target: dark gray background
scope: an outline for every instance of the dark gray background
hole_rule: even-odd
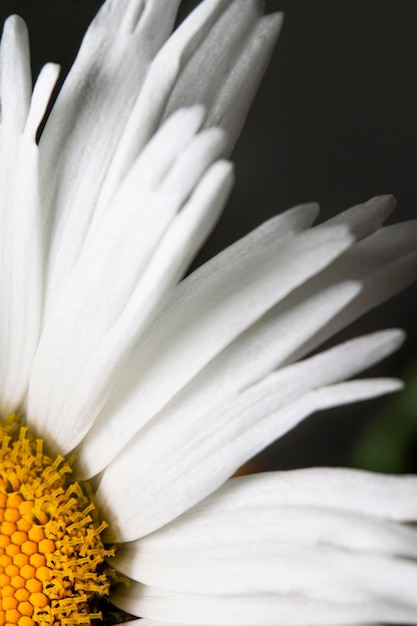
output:
[[[399,204],[395,220],[416,218],[417,110],[417,2],[411,0],[269,0],[267,10],[286,10],[285,22],[274,57],[233,157],[236,164],[237,184],[225,215],[197,261],[204,260],[270,216],[303,201],[318,200],[322,207],[322,219],[379,193],[395,193]],[[262,458],[263,468],[290,467],[303,465],[349,463],[351,450],[367,422],[381,404],[370,402],[317,416],[273,446]],[[75,54],[84,31],[101,2],[96,0],[2,0],[0,11],[2,20],[13,11],[22,15],[29,24],[32,44],[34,75],[45,61],[58,61],[66,71]],[[390,326],[406,327],[409,337],[407,345],[374,373],[400,376],[417,350],[417,291],[415,287],[352,327],[347,335]],[[181,17],[197,2],[184,2]]]

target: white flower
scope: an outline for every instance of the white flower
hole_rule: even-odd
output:
[[[391,378],[344,382],[394,351],[403,339],[401,331],[392,330],[361,337],[309,357],[311,352],[353,320],[417,278],[416,222],[380,227],[395,205],[391,197],[378,197],[312,229],[318,211],[315,205],[298,206],[266,223],[180,282],[188,264],[216,222],[232,185],[232,166],[222,158],[232,148],[268,58],[280,23],[280,16],[261,17],[258,2],[207,0],[168,38],[180,0],[108,0],[90,27],[77,60],[53,108],[37,147],[35,138],[57,76],[57,66],[46,65],[31,94],[27,35],[23,21],[13,16],[6,24],[0,49],[0,195],[2,251],[0,258],[0,402],[2,414],[24,410],[28,427],[58,454],[77,453],[77,477],[93,480],[99,512],[109,525],[103,537],[120,545],[110,565],[133,580],[130,588],[122,584],[111,590],[111,601],[123,610],[142,618],[141,625],[173,624],[228,625],[417,623],[417,532],[406,523],[417,518],[417,478],[372,475],[351,470],[312,469],[228,479],[248,459],[318,409],[377,396],[402,387]],[[47,486],[48,508],[25,514],[22,501],[31,501],[22,479],[42,457],[26,450],[26,435],[21,430],[18,471],[3,422],[0,492],[4,522],[0,528],[1,623],[53,624],[50,575],[42,568],[49,567],[58,590],[69,581],[64,558],[56,564],[60,525],[53,526],[58,537],[48,536],[50,517],[66,507],[51,481]],[[33,572],[29,542],[35,542],[38,578]],[[16,564],[8,545],[24,546]],[[96,530],[91,531],[89,559],[94,557]],[[43,584],[37,592],[28,589],[27,579]],[[67,579],[55,581],[61,563]],[[68,623],[61,606],[60,623]]]

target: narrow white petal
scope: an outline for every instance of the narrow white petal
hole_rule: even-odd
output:
[[[55,213],[52,224],[46,223],[46,229],[51,232],[51,247],[47,286],[47,302],[55,297],[82,248],[87,230],[96,209],[101,213],[110,201],[133,161],[167,115],[166,106],[180,73],[203,43],[210,42],[210,49],[222,49],[224,57],[234,61],[228,76],[221,76],[221,68],[216,66],[216,82],[201,69],[198,77],[204,76],[210,92],[215,95],[220,88],[228,92],[227,98],[220,93],[215,117],[236,135],[242,124],[270,55],[278,30],[278,22],[274,16],[261,21],[259,3],[252,0],[230,4],[229,0],[206,0],[183,22],[171,38],[162,46],[173,23],[179,0],[164,3],[138,0],[124,8],[125,3],[107,2],[90,27],[73,68],[58,99],[41,140],[43,171],[42,180],[47,190],[45,201],[51,216]],[[220,113],[225,107],[225,99],[239,102],[238,110],[234,107],[234,126]],[[237,17],[227,37],[218,38],[215,26],[220,21],[224,26],[231,23],[231,12],[237,13]],[[234,33],[239,35],[239,50],[235,50]],[[202,101],[198,92],[192,104]],[[214,122],[211,114],[207,124]],[[194,92],[199,90],[194,80]]]
[[[166,115],[177,108],[203,102],[209,111],[207,125],[220,125],[228,131],[229,139],[229,152],[237,139],[249,108],[268,63],[282,23],[282,14],[271,14],[264,17],[261,3],[253,0],[233,0],[227,7],[207,37],[195,52],[177,80],[167,106]]]
[[[171,31],[179,1],[175,0],[166,3],[138,0],[128,3],[106,2],[88,29],[74,65],[59,95],[48,120],[40,141],[43,199],[46,215],[45,227],[51,238],[51,246],[48,274],[48,298],[55,296],[66,279],[81,250],[87,230],[93,214],[96,201],[117,145],[151,62],[156,53]]]
[[[138,559],[143,558],[143,567],[138,566],[137,576],[142,583],[171,592],[184,593],[229,595],[274,594],[285,595],[298,594],[320,598],[325,601],[350,602],[363,602],[379,596],[399,604],[412,607],[417,611],[417,601],[414,594],[417,581],[417,564],[411,560],[396,558],[389,555],[369,554],[348,550],[343,546],[336,548],[326,545],[301,545],[272,541],[265,537],[254,540],[219,543],[203,548],[199,546],[183,546],[182,550],[169,549],[151,555],[146,550],[137,552]]]
[[[220,161],[209,167],[210,162],[216,159],[222,144],[222,134],[213,128],[190,144],[190,150],[195,158],[193,174],[184,170],[184,155],[177,155],[178,165],[173,162],[172,169],[152,192],[151,205],[154,211],[162,212],[161,219],[150,223],[162,227],[160,232],[154,232],[150,242],[152,249],[137,250],[136,240],[132,242],[132,229],[136,229],[135,214],[142,225],[142,213],[128,206],[127,210],[131,219],[120,220],[120,207],[117,202],[115,213],[109,211],[102,224],[91,235],[92,242],[85,257],[82,256],[61,301],[52,312],[42,336],[32,371],[29,393],[28,417],[65,452],[73,448],[88,430],[104,403],[115,375],[124,361],[137,337],[148,325],[167,297],[216,221],[231,189],[232,180],[230,164]],[[92,261],[97,254],[107,255],[107,262],[98,265]],[[136,265],[131,262],[136,250]],[[74,336],[79,341],[74,350]],[[98,294],[96,299],[90,298],[93,292]],[[125,251],[133,253],[125,259]],[[62,418],[57,425],[56,415]]]
[[[191,140],[195,137],[203,122],[205,115],[203,107],[197,106],[176,111],[151,139],[130,168],[109,204],[103,207],[103,211],[96,210],[86,236],[86,247],[88,247],[90,234],[110,211],[123,210],[123,204],[134,204],[137,212],[148,228],[153,226],[148,222],[158,222],[157,216],[152,213],[143,215],[146,210],[147,197],[160,187],[164,179],[177,163],[182,152],[187,149],[187,156]],[[196,181],[188,184],[188,177],[182,175],[180,180],[189,185],[190,192]],[[147,242],[146,232],[137,243],[139,246]],[[176,190],[178,189],[180,177],[174,175],[174,185]],[[201,169],[201,160],[197,158],[197,171]],[[224,142],[224,138],[218,150],[219,156]],[[169,203],[171,198],[167,197],[165,200]]]
[[[0,363],[0,410],[4,414],[17,409],[26,391],[31,363],[38,339],[41,309],[42,279],[42,248],[40,214],[38,191],[38,153],[36,145],[17,131],[7,128],[6,120],[0,127],[0,218],[1,228],[0,241],[1,245],[0,264],[0,340],[1,344]]]
[[[146,0],[107,0],[103,5],[97,14],[93,22],[95,28],[109,29],[111,27],[117,29],[126,34],[131,34],[137,25],[140,25],[143,17],[145,6],[150,3]]]
[[[417,253],[416,249],[417,233],[417,219],[382,228],[353,246],[346,254],[340,262],[335,262],[331,268],[312,280],[303,292],[305,297],[348,278],[356,280],[361,286],[360,292],[342,311],[321,328],[319,332],[291,355],[291,360],[301,358],[320,345],[330,337],[368,311],[374,308],[411,284],[417,277]]]
[[[228,265],[221,265],[221,272],[217,262],[199,273],[199,277],[186,281],[180,297],[176,297],[136,349],[138,357],[135,361],[134,375],[137,382],[134,388],[135,406],[141,405],[141,412],[133,420],[131,412],[110,410],[101,419],[100,435],[95,431],[96,445],[103,443],[97,437],[111,438],[110,448],[102,446],[103,454],[112,458],[133,435],[211,360],[267,311],[290,292],[341,254],[352,242],[351,237],[343,228],[329,231],[318,228],[290,239],[286,245],[278,238],[261,247],[252,245],[250,241],[230,253]],[[126,382],[131,383],[131,377],[125,377]],[[124,402],[130,398],[124,392]]]
[[[91,327],[101,338],[120,314],[131,293],[135,288],[160,240],[202,175],[212,162],[221,154],[224,141],[221,131],[216,128],[197,136],[204,114],[200,107],[177,112],[157,134],[140,156],[102,218],[88,233],[85,246],[58,301],[51,307],[44,323],[47,333],[49,324],[53,324],[53,319],[61,328],[66,317],[77,315],[88,321],[91,316]],[[193,172],[185,171],[184,162],[193,161]],[[74,327],[86,326],[80,320],[74,319]],[[90,337],[91,329],[86,327],[86,335]],[[86,353],[91,352],[91,346],[86,345]]]
[[[228,144],[226,152],[230,150],[239,133],[268,61],[279,30],[281,19],[278,15],[262,17],[261,4],[255,0],[207,0],[201,2],[173,34],[155,57],[119,144],[100,196],[99,206],[105,206],[113,194],[131,163],[164,118],[182,105],[180,94],[187,94],[183,104],[203,103],[208,109],[207,125],[219,125],[228,131]]]
[[[161,122],[166,103],[182,68],[188,63],[195,50],[208,34],[227,4],[228,0],[207,0],[199,5],[171,36],[156,56],[147,73],[143,86],[140,91],[112,159],[111,165],[103,183],[97,203],[97,210],[100,212],[104,210],[134,160],[147,143]]]
[[[57,75],[56,66],[49,65],[43,68],[32,95],[32,86],[27,28],[23,20],[14,14],[5,21],[0,48],[0,220],[1,225],[0,242],[0,300],[2,304],[0,312],[0,410],[3,414],[20,409],[27,390],[31,364],[39,336],[42,301],[43,275],[43,259],[44,255],[39,192],[39,156],[36,144],[36,133],[48,103]]]
[[[403,606],[384,598],[368,598],[360,602],[347,602],[325,601],[321,598],[309,597],[296,594],[287,595],[263,594],[245,595],[185,594],[169,592],[139,584],[134,582],[128,590],[120,586],[111,597],[117,606],[133,614],[156,620],[166,621],[173,624],[208,624],[215,626],[226,624],[230,626],[247,626],[262,624],[266,626],[298,626],[302,624],[306,626],[355,625],[375,622],[405,624],[417,624],[417,613],[414,606]]]
[[[3,29],[0,50],[0,86],[1,122],[3,127],[13,128],[17,131],[23,131],[29,111],[32,87],[28,33],[25,22],[19,16],[13,15],[6,20]]]
[[[252,30],[246,41],[245,47],[240,49],[236,57],[236,66],[231,70],[221,86],[218,96],[209,109],[208,124],[219,124],[228,131],[229,142],[227,151],[231,152],[240,134],[253,99],[269,62],[283,21],[283,14],[275,13],[261,18]],[[195,101],[199,100],[199,94],[195,94]],[[240,11],[240,1],[235,1]]]
[[[144,618],[139,620],[133,620],[129,622],[129,625],[137,624],[137,626],[211,626],[213,625],[202,621],[185,624],[183,622],[179,623],[178,621],[162,621]],[[251,624],[246,624],[246,626],[266,626],[266,623],[258,621],[254,622]],[[379,626],[378,624],[364,623],[362,621],[360,625],[356,624],[356,626]],[[219,624],[216,626],[229,626],[229,624]],[[347,624],[339,624],[336,626],[347,626]],[[332,626],[330,623],[326,626]]]
[[[417,236],[417,220],[410,220],[412,221],[403,222],[381,228],[353,246],[347,255],[344,263],[335,264],[331,271],[340,276],[348,273],[351,278],[363,278],[372,273],[380,269],[382,265],[387,265],[400,258],[416,251],[415,241]]]
[[[287,308],[284,300],[282,304],[275,307],[258,322],[242,334],[205,367],[187,386],[187,410],[193,411],[191,402],[198,412],[200,406],[207,407],[225,402],[245,387],[256,382],[268,374],[291,354],[299,346],[309,339],[323,325],[345,306],[357,293],[358,289],[356,283],[346,283],[329,290],[324,290],[311,298],[303,299]],[[77,456],[87,476],[95,475],[105,467],[114,453],[114,442],[113,425],[129,422],[132,415],[136,415],[140,401],[135,394],[130,391],[128,384],[121,388],[127,392],[121,404],[116,404],[114,399],[105,406],[99,418],[78,448]],[[134,354],[124,371],[125,381],[136,386],[134,363],[139,355]],[[118,388],[116,396],[118,402],[122,390]]]
[[[281,472],[271,472],[235,478],[230,480],[214,494],[200,503],[194,510],[203,512],[230,511],[245,509],[249,504],[254,507],[273,506],[302,506],[350,512],[388,520],[411,521],[417,519],[417,477],[409,476],[383,475],[364,471],[341,468],[310,468]]]
[[[29,110],[24,130],[26,136],[36,142],[36,137],[39,126],[42,121],[45,114],[54,88],[60,72],[60,66],[52,63],[47,63],[42,69],[35,83]]]
[[[355,245],[341,259],[289,295],[249,330],[236,340],[225,354],[214,361],[211,374],[216,372],[217,362],[223,358],[232,364],[234,348],[237,361],[245,362],[244,349],[259,355],[266,351],[259,347],[266,342],[271,348],[269,358],[274,359],[272,345],[276,344],[276,365],[289,363],[305,355],[366,311],[382,302],[412,282],[417,275],[416,223],[410,222],[384,228]],[[200,298],[206,281],[242,257],[251,255],[251,246],[265,248],[280,231],[280,227],[290,227],[290,217],[298,215],[290,212],[280,218],[265,224],[255,232],[252,240],[248,237],[248,247],[245,251],[246,239],[219,255],[180,284],[167,310],[148,332],[148,342],[139,344],[123,371],[121,379],[93,430],[79,451],[87,474],[91,475],[101,470],[128,439],[176,392],[176,388],[184,384],[182,379],[176,382],[180,369],[172,370],[172,360],[181,365],[179,323],[174,321],[171,327],[172,311],[181,311],[181,301],[189,316],[184,324],[185,333],[200,322],[201,312],[194,307],[193,294]],[[335,222],[346,224],[362,237],[379,226],[393,208],[393,198],[379,197],[343,213]],[[303,313],[307,316],[316,301],[318,319],[322,300],[324,310],[328,289],[337,289],[346,281],[354,278],[361,291],[338,314],[329,316],[311,332],[307,323],[303,327]],[[184,359],[190,354],[188,365],[192,365],[202,357],[184,343]],[[299,311],[300,329],[296,333],[291,325]],[[240,368],[236,363],[228,371],[228,377]],[[141,407],[137,420],[132,420],[137,405]],[[162,357],[154,357],[159,354],[166,355],[165,366]],[[205,382],[196,377],[195,383]],[[191,319],[196,310],[196,320]],[[272,338],[275,326],[277,334]]]
[[[372,198],[366,202],[355,206],[347,210],[340,213],[326,222],[329,225],[338,225],[343,224],[348,225],[358,238],[361,239],[371,234],[380,227],[393,211],[396,205],[396,199],[391,195],[383,195]]]
[[[354,557],[358,555],[363,567],[364,561],[360,555],[398,556],[417,559],[417,531],[413,528],[349,512],[302,506],[273,507],[265,500],[260,508],[248,502],[246,507],[227,511],[204,511],[201,506],[186,513],[172,523],[141,539],[119,547],[112,565],[129,577],[149,585],[176,591],[194,593],[251,593],[265,591],[279,593],[290,591],[286,586],[292,580],[296,591],[307,590],[310,576],[313,580],[320,569],[331,571],[331,555],[338,550],[350,556],[342,569],[345,573],[354,566]],[[292,561],[291,567],[287,567],[286,561]],[[287,569],[285,577],[279,574]],[[365,582],[359,585],[364,591]],[[369,567],[372,561],[365,560]],[[377,586],[381,593],[386,591]],[[358,574],[354,580],[359,583]]]
[[[179,398],[141,431],[104,471],[97,493],[97,499],[111,528],[111,540],[128,541],[149,533],[167,523],[216,489],[248,459],[316,410],[371,397],[397,389],[398,381],[363,381],[327,386],[351,376],[375,362],[397,347],[402,338],[398,332],[387,332],[352,341],[300,363],[273,373],[260,382],[245,389],[228,401],[215,406],[187,406],[186,391],[184,405]],[[140,518],[135,514],[139,505],[143,511]],[[134,475],[136,480],[132,482],[126,477]],[[117,514],[123,507],[123,518]],[[155,492],[161,496],[155,499]]]

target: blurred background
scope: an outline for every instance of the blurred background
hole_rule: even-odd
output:
[[[224,216],[196,261],[198,265],[275,213],[305,201],[318,201],[322,207],[321,220],[377,194],[393,192],[398,202],[395,222],[416,218],[417,113],[417,3],[413,0],[281,0],[266,0],[266,11],[285,10],[284,26],[268,71],[233,156],[236,166],[237,184]],[[416,286],[368,315],[343,333],[343,338],[387,327],[399,327],[407,329],[408,341],[398,353],[373,370],[370,374],[405,377],[408,384],[405,392],[392,397],[324,412],[308,420],[259,456],[251,468],[261,470],[320,465],[349,465],[385,471],[416,471],[417,464],[417,290]],[[28,22],[31,37],[33,73],[35,77],[45,61],[59,62],[66,74],[76,53],[84,31],[101,4],[101,0],[1,0],[0,11],[2,22],[10,13],[18,13]],[[199,2],[184,0],[179,20]]]

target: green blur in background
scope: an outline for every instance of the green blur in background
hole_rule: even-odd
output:
[[[404,374],[405,388],[402,392],[391,397],[385,404],[382,410],[376,413],[355,447],[352,457],[352,465],[358,468],[382,472],[399,473],[416,471],[417,431],[417,361],[414,361]]]

